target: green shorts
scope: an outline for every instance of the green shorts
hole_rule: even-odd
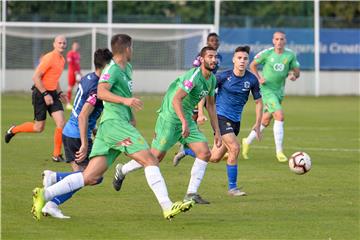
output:
[[[156,123],[155,130],[155,135],[151,145],[151,147],[158,150],[162,152],[168,151],[171,147],[177,143],[178,141],[183,144],[187,144],[195,142],[207,142],[207,140],[203,133],[199,129],[195,122],[192,120],[188,120],[188,122],[190,133],[189,137],[183,138],[181,134],[182,132],[182,125],[178,123],[174,123],[170,122],[159,116]]]
[[[89,157],[90,159],[96,156],[106,156],[108,166],[112,166],[111,165],[119,155],[121,153],[132,154],[139,151],[149,149],[149,146],[143,136],[139,133],[137,129],[128,122],[109,119],[101,123],[97,132],[95,140]]]
[[[268,93],[262,93],[262,99],[264,108],[264,112],[274,113],[275,112],[282,109],[281,103],[283,99],[283,96],[280,96],[274,93],[270,93],[266,92]]]

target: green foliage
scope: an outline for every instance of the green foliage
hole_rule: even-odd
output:
[[[234,198],[227,196],[226,166],[224,160],[217,164],[209,164],[199,192],[205,198],[211,201],[211,205],[197,205],[190,211],[175,218],[171,223],[163,219],[160,208],[146,182],[143,171],[134,172],[127,176],[120,193],[112,189],[111,183],[114,170],[114,165],[106,173],[102,184],[80,190],[67,202],[60,207],[64,213],[73,217],[68,220],[59,220],[48,217],[37,221],[33,220],[30,211],[32,199],[31,190],[36,186],[41,186],[41,172],[46,169],[58,171],[69,171],[69,165],[64,163],[55,163],[50,160],[52,149],[54,124],[51,118],[48,118],[45,131],[40,134],[17,134],[8,145],[1,141],[2,153],[1,200],[1,220],[2,239],[191,239],[359,239],[359,231],[359,97],[333,97],[287,97],[284,101],[284,110],[286,115],[285,134],[285,153],[289,155],[295,151],[304,150],[311,156],[313,165],[310,172],[302,176],[290,172],[287,165],[278,163],[275,158],[273,137],[271,127],[265,130],[262,142],[255,142],[252,146],[249,160],[239,159],[239,183],[248,194],[246,197]],[[173,147],[160,166],[172,200],[181,200],[186,191],[193,159],[187,157],[175,169],[170,162],[177,147]],[[32,120],[31,94],[25,94],[3,94],[2,99],[2,134],[10,124]],[[137,112],[137,126],[145,137],[150,142],[153,135],[153,128],[156,118],[156,109],[160,106],[161,96],[141,95],[144,105],[144,110]],[[244,110],[239,139],[249,133],[255,119],[254,104],[251,98]],[[208,137],[211,143],[213,137],[209,122],[200,127]],[[128,158],[121,155],[118,160],[125,163]]]
[[[221,25],[227,27],[313,27],[313,1],[221,1]],[[119,23],[194,23],[211,24],[214,20],[214,1],[113,1],[113,21]],[[107,22],[107,1],[7,1],[7,21],[49,21],[72,22]],[[324,27],[359,27],[360,20],[360,2],[356,1],[321,1],[321,15],[324,20],[322,23]]]

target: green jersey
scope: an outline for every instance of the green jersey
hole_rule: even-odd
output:
[[[262,73],[266,83],[260,86],[262,93],[265,94],[268,92],[274,92],[280,95],[284,94],[285,79],[286,80],[289,71],[295,68],[299,68],[300,64],[297,60],[296,55],[292,50],[285,48],[283,54],[278,54],[274,52],[274,47],[272,47],[262,51],[255,56],[254,61],[259,64],[263,65]]]
[[[176,123],[181,123],[174,109],[172,104],[174,96],[176,92],[179,88],[183,89],[188,95],[183,99],[182,103],[183,111],[187,120],[191,119],[193,108],[198,104],[200,100],[206,96],[214,96],[215,93],[216,81],[215,77],[212,72],[209,79],[205,79],[201,71],[201,67],[191,69],[171,83],[163,99],[161,107],[159,110],[159,115],[169,121]]]
[[[121,69],[119,65],[118,65],[112,60],[103,70],[99,80],[99,83],[105,82],[111,85],[110,91],[114,94],[123,97],[128,98],[132,98],[132,65],[128,62],[125,69]],[[102,114],[101,122],[110,119],[123,120],[129,122],[132,118],[132,113],[131,108],[125,105],[119,103],[115,103],[103,101],[104,107],[103,116]]]

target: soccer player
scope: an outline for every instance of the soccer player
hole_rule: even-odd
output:
[[[169,198],[165,182],[160,172],[158,165],[159,161],[151,153],[148,145],[143,137],[131,123],[135,121],[132,109],[141,111],[143,104],[140,99],[132,97],[132,67],[130,63],[132,55],[132,41],[131,37],[125,34],[117,34],[112,37],[111,44],[113,59],[104,69],[100,78],[98,86],[98,97],[104,101],[104,112],[101,119],[99,128],[89,157],[90,161],[88,165],[83,172],[78,172],[67,176],[60,181],[46,188],[35,188],[33,191],[33,203],[32,212],[35,219],[40,219],[41,215],[41,211],[45,203],[51,200],[56,196],[62,195],[81,188],[88,185],[95,185],[101,180],[103,175],[121,152],[134,159],[144,166],[145,176],[149,186],[154,193],[163,211],[164,219],[170,219],[181,212],[189,210],[195,204],[192,200],[181,202],[181,201],[173,203]]]
[[[60,87],[59,80],[60,77],[64,68],[65,60],[62,54],[66,47],[66,40],[63,34],[55,37],[53,44],[53,50],[42,57],[40,63],[36,69],[33,77],[34,85],[32,88],[32,102],[34,110],[34,122],[26,122],[16,126],[14,125],[8,129],[5,135],[5,142],[9,143],[12,138],[17,134],[22,132],[35,133],[39,133],[43,131],[45,127],[47,111],[55,121],[56,127],[54,137],[54,148],[52,157],[53,161],[60,162],[64,160],[61,154],[62,138],[62,131],[65,124],[64,110],[61,101],[66,102],[66,96],[62,91]]]
[[[297,60],[296,55],[292,50],[285,48],[286,40],[286,33],[277,30],[273,35],[273,39],[272,40],[274,47],[269,48],[262,51],[256,55],[250,66],[251,71],[256,75],[259,80],[264,107],[264,112],[262,118],[262,123],[260,129],[261,132],[269,125],[272,118],[274,118],[273,130],[276,149],[276,157],[279,162],[287,162],[287,158],[283,151],[284,121],[284,113],[281,104],[284,97],[284,90],[286,77],[293,82],[300,77],[299,63]],[[249,146],[256,137],[257,133],[256,131],[252,130],[247,138],[242,138],[242,154],[245,159],[248,159]],[[260,75],[257,69],[258,65],[263,65],[262,75]]]
[[[83,171],[88,164],[89,161],[88,156],[90,153],[92,145],[91,133],[95,126],[97,120],[100,116],[103,109],[103,105],[101,100],[97,98],[97,87],[100,75],[105,66],[112,60],[112,53],[107,49],[97,49],[94,54],[94,59],[95,71],[86,75],[81,79],[74,103],[75,104],[70,117],[63,130],[63,139],[66,158],[66,162],[70,163],[74,172],[79,171]],[[56,218],[69,218],[68,216],[64,216],[58,206],[62,204],[66,201],[71,198],[75,191],[56,197],[46,203],[42,210],[43,215],[49,215]],[[73,173],[54,172],[46,169],[43,173],[43,181],[44,187],[50,186],[68,175]]]
[[[240,126],[243,108],[247,102],[250,92],[251,92],[256,104],[255,110],[256,112],[256,119],[254,129],[257,133],[256,137],[260,140],[260,127],[263,108],[258,80],[255,75],[246,69],[248,65],[250,48],[247,46],[240,46],[235,49],[232,61],[233,61],[233,69],[216,74],[218,91],[216,95],[216,107],[222,140],[224,144],[219,149],[215,144],[212,148],[210,162],[217,163],[222,159],[226,152],[228,152],[227,162],[228,192],[229,196],[242,196],[247,194],[240,190],[237,185],[238,167],[238,158],[240,151],[240,145],[237,139],[240,130]]]
[[[160,161],[165,157],[166,153],[172,146],[178,142],[188,145],[194,152],[196,156],[191,172],[191,176],[186,195],[185,194],[184,201],[193,200],[197,203],[202,204],[208,204],[209,202],[203,199],[198,193],[198,189],[205,173],[208,162],[210,158],[210,152],[206,138],[199,129],[192,117],[192,111],[195,105],[197,105],[202,98],[206,97],[210,121],[214,131],[215,144],[219,147],[221,146],[221,140],[214,99],[216,80],[212,72],[216,65],[216,51],[211,47],[204,47],[200,53],[200,59],[201,63],[200,67],[193,68],[191,69],[171,83],[163,99],[156,124],[155,129],[155,135],[152,142],[151,151]],[[132,160],[124,165],[120,164],[117,165],[113,183],[115,190],[119,191],[126,174],[142,167],[138,162]]]
[[[67,98],[67,102],[66,109],[71,110],[72,108],[71,101],[72,95],[72,91],[76,83],[80,81],[82,74],[81,75],[80,60],[80,55],[79,51],[80,47],[79,43],[75,40],[72,44],[71,50],[68,52],[66,57],[68,65],[68,81]]]
[[[193,111],[193,118],[196,123],[200,125],[204,124],[207,119],[204,113],[204,111],[205,99],[203,99],[198,103],[200,104],[196,105]],[[174,156],[173,161],[174,163],[179,161],[183,158],[188,155],[195,157],[195,153],[187,146],[185,145],[181,145],[177,154]],[[213,48],[217,51],[220,45],[219,37],[216,33],[212,32],[214,33],[209,33],[207,37],[207,46],[209,46]],[[212,71],[213,74],[216,74],[221,64],[222,58],[222,56],[218,53],[217,52],[216,59],[216,66]],[[200,56],[199,54],[193,62],[193,66],[195,67],[199,67],[201,63],[200,60]]]

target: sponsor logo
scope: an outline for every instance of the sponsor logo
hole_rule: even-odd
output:
[[[108,73],[104,73],[106,74],[102,74],[100,78],[100,80],[107,81],[109,80],[110,76],[110,74]]]
[[[189,80],[185,80],[183,84],[184,84],[185,89],[190,90],[193,88],[193,83]]]
[[[273,69],[278,72],[283,71],[285,66],[284,64],[280,63],[276,63],[275,65],[274,63]]]
[[[205,90],[202,90],[199,96],[201,98],[203,98],[208,95],[209,91]]]
[[[128,87],[130,91],[131,93],[133,89],[133,81],[128,81]],[[126,80],[126,79],[125,78],[125,80]]]

